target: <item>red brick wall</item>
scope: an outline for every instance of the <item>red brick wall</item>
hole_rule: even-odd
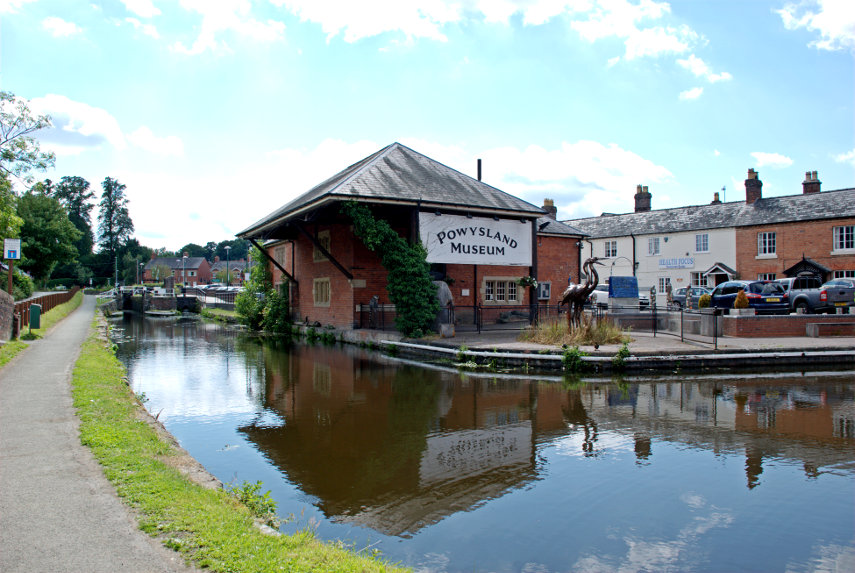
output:
[[[779,279],[784,277],[783,271],[789,268],[800,261],[803,255],[832,270],[855,270],[855,254],[841,255],[831,255],[833,244],[833,227],[838,226],[855,224],[855,218],[824,221],[790,223],[736,228],[737,259],[736,264],[740,279],[756,280],[759,273],[775,273]],[[757,235],[762,232],[776,232],[776,242],[777,258],[757,259]]]
[[[806,336],[806,328],[808,323],[850,323],[855,322],[855,316],[849,315],[831,315],[827,316],[811,315],[765,316],[755,315],[734,317],[728,316],[718,317],[722,322],[722,332],[723,336],[744,337],[801,337]]]
[[[284,267],[291,273],[293,260],[293,272],[299,286],[291,299],[294,319],[333,325],[340,328],[351,328],[358,318],[355,314],[355,306],[359,304],[367,305],[373,295],[378,295],[380,304],[391,304],[387,290],[387,274],[376,254],[370,251],[353,234],[349,224],[321,225],[308,229],[312,233],[330,231],[330,252],[339,263],[351,272],[354,278],[352,283],[329,261],[313,262],[313,244],[302,235],[292,243],[284,242],[268,247],[268,253],[274,258],[277,247],[285,247]],[[557,304],[571,274],[577,281],[578,251],[575,247],[576,238],[538,237],[538,279],[552,283],[551,299],[540,303]],[[478,266],[475,284],[475,268],[471,265],[446,265],[446,275],[454,279],[451,289],[457,306],[471,306],[479,302],[485,305],[484,290],[487,277],[503,277],[518,279],[529,274],[529,267],[507,266]],[[329,307],[315,307],[312,294],[313,279],[322,277],[330,279],[331,302]],[[528,306],[530,289],[518,286],[519,306]],[[283,274],[268,261],[275,285],[283,281]],[[401,227],[396,229],[402,236],[408,236],[408,228]],[[464,288],[470,292],[466,297],[461,294]]]

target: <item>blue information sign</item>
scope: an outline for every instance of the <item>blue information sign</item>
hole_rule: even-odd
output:
[[[638,298],[638,285],[637,278],[633,276],[611,276],[609,282],[609,298]]]

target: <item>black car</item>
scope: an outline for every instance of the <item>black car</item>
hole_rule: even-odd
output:
[[[739,290],[744,290],[748,299],[749,307],[754,309],[759,314],[789,314],[789,298],[782,285],[773,281],[752,281],[738,280],[736,281],[728,281],[717,285],[711,294],[711,307],[729,309],[734,308],[734,302]]]

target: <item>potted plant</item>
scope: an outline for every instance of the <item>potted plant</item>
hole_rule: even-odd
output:
[[[534,277],[526,276],[519,279],[518,284],[524,287],[528,287],[528,286],[537,288],[538,282]]]
[[[733,314],[740,315],[754,315],[755,313],[754,309],[749,307],[749,302],[744,290],[740,288],[734,301],[734,310]]]

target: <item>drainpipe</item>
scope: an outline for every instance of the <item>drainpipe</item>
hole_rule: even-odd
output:
[[[630,233],[632,241],[632,249],[633,253],[632,262],[632,275],[636,277],[636,270],[637,266],[636,257],[636,243],[634,234]]]

